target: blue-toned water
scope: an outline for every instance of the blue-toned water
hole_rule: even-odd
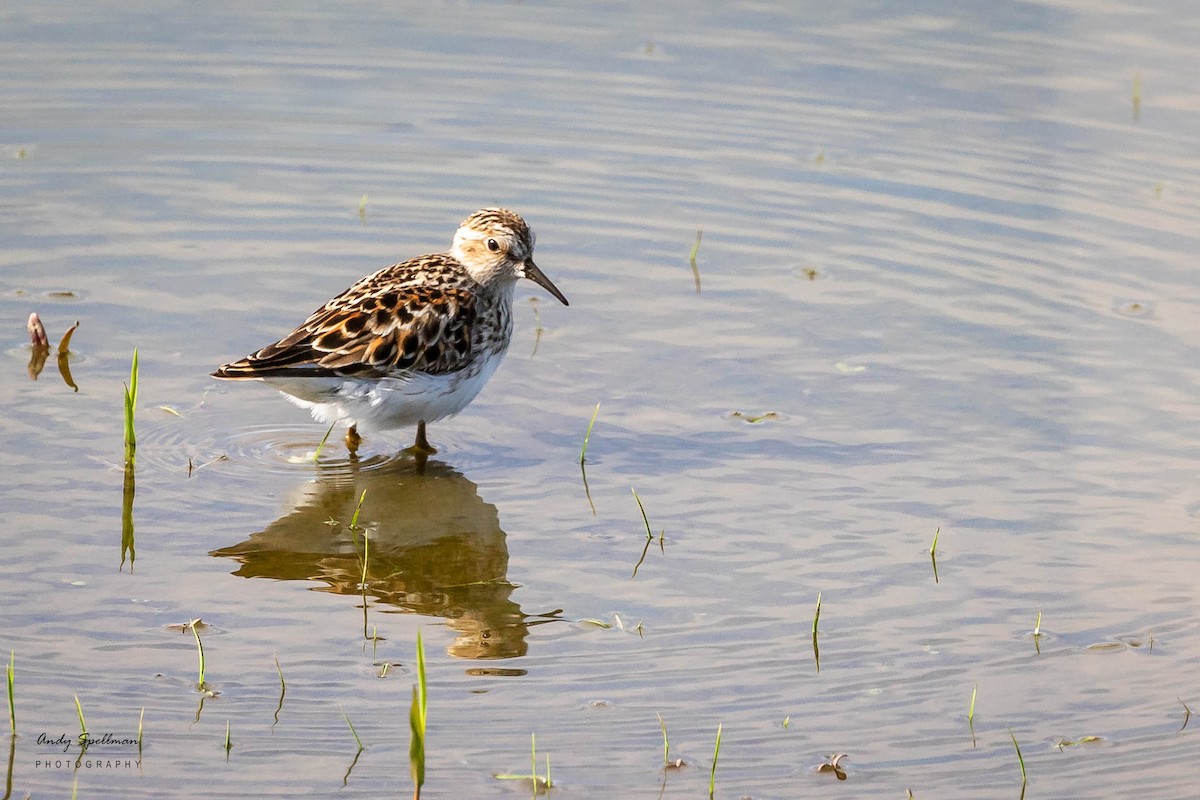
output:
[[[1019,796],[1018,739],[1034,797],[1187,797],[1199,776],[1189,708],[1199,708],[1200,371],[1200,156],[1199,19],[1187,4],[586,4],[560,8],[532,3],[314,4],[254,10],[230,4],[62,4],[0,9],[0,318],[4,340],[0,650],[14,651],[17,734],[7,763],[12,797],[406,796],[416,631],[425,639],[429,680],[427,797],[514,797],[531,788],[493,775],[528,772],[531,732],[559,790],[574,797],[703,797],[721,725],[716,797],[784,798],[841,790],[865,797]],[[348,463],[336,432],[316,465],[308,457],[326,431],[265,387],[215,383],[210,370],[277,338],[356,278],[394,261],[445,248],[463,216],[494,203],[519,210],[538,234],[537,262],[572,301],[564,309],[530,283],[517,292],[514,345],[491,383],[463,415],[429,428],[439,453],[423,475],[397,454],[411,432],[367,440],[361,464]],[[30,381],[24,322],[37,311],[55,342],[76,319],[68,387],[54,358]],[[130,488],[121,469],[122,387],[135,346],[140,356],[137,465]],[[128,745],[93,744],[81,766],[46,740],[79,734],[78,699],[92,736],[144,737],[140,761]],[[199,692],[193,619],[201,618],[209,696]],[[659,714],[685,767],[664,772]],[[359,523],[372,543],[363,587],[361,537],[349,525],[362,497]],[[846,783],[813,768],[843,752]],[[579,451],[597,401],[584,482]],[[817,653],[810,629],[821,596]]]

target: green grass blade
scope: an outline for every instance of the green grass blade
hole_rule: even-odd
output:
[[[822,593],[819,591],[816,603],[812,625],[812,630],[811,634],[814,659],[816,670],[819,674],[820,669],[818,635],[818,627],[822,604]]]
[[[418,685],[420,692],[420,716],[422,731],[424,733],[427,716],[427,681],[426,664],[422,633],[418,629],[416,644],[416,653],[418,672]]]
[[[358,522],[364,500],[365,500],[366,489],[364,489],[360,495],[356,508],[351,520],[350,525],[351,536],[353,537],[355,532],[361,530],[363,538],[364,546],[363,556],[361,565],[360,586],[363,592],[364,598],[364,613],[365,615],[366,604],[365,597],[367,586],[367,578],[369,563],[369,538],[366,531],[359,528]],[[364,636],[365,634],[365,616],[364,618]]]
[[[1015,748],[1019,763],[1022,777],[1022,781],[1023,787],[1027,782],[1027,776],[1026,769],[1020,749],[1014,733],[1012,731],[1009,727],[1009,733]]]
[[[333,429],[336,425],[336,421],[330,425],[330,426],[315,450],[311,459],[315,462],[318,461],[325,445],[331,434]]]
[[[342,711],[343,717],[347,724],[357,745],[358,753],[365,749],[365,747],[362,742],[353,725],[343,707]]]
[[[712,766],[710,774],[709,793],[709,799],[713,798],[715,787],[715,776],[719,755],[723,725],[719,724],[717,733]]]
[[[190,625],[197,645],[199,670],[198,677],[198,687],[202,692],[205,687],[205,682],[206,673],[204,649],[198,632],[198,628],[197,624],[199,620],[194,620]]]
[[[134,428],[134,410],[132,398],[128,384],[123,383],[124,393],[124,432],[123,437],[126,449],[128,451],[136,447]]]
[[[15,650],[10,650],[10,661],[7,670],[7,691],[11,734],[16,735],[15,720],[15,706],[14,695],[15,673]]]
[[[663,750],[664,766],[669,766],[669,742],[665,722],[661,716],[661,715],[656,712],[656,716],[659,722],[663,737]]]
[[[350,523],[350,528],[355,531],[358,527],[358,521],[365,498],[366,489],[364,489],[361,494]]]
[[[977,692],[977,683],[973,689],[973,690],[968,713],[968,723],[972,741],[972,747],[976,747],[976,735],[974,729],[973,721]]]
[[[136,407],[138,395],[139,359],[138,349],[135,347],[133,354],[129,384],[130,388],[130,393],[133,405]]]
[[[413,781],[415,796],[419,796],[420,789],[423,785],[425,776],[425,749],[424,732],[421,728],[420,713],[420,699],[418,686],[414,685],[412,689],[412,698],[409,717],[411,734],[409,754],[410,764],[410,773]]]
[[[139,359],[137,347],[133,354],[129,383],[125,385],[124,400],[124,439],[126,454],[126,461],[132,464],[136,448],[136,437],[134,423],[134,419],[137,402],[138,392]]]
[[[410,771],[414,785],[414,798],[418,798],[425,779],[427,700],[427,684],[425,658],[422,635],[418,629],[416,647],[417,671],[417,684],[413,686],[409,718],[411,731],[410,750]]]
[[[81,728],[81,741],[85,743],[89,735],[79,699],[75,694],[74,699]]]
[[[584,464],[591,434],[600,409],[600,402],[597,402],[586,431],[579,459],[580,465]]]
[[[631,491],[634,497],[642,517],[646,530],[648,540],[653,539],[653,534],[642,502],[635,489],[631,486]]]

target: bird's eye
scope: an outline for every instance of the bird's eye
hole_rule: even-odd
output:
[[[495,238],[488,238],[486,244],[487,248],[492,252],[499,252],[501,248],[500,245]]]

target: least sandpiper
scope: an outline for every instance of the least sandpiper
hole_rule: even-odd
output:
[[[520,215],[502,208],[485,208],[467,217],[458,229],[448,253],[421,256],[381,270],[363,278],[322,306],[290,334],[246,357],[220,367],[212,376],[232,380],[263,380],[324,423],[347,422],[346,444],[353,455],[361,442],[360,429],[366,432],[417,425],[414,452],[425,455],[435,452],[426,438],[426,424],[457,413],[471,403],[498,366],[511,339],[513,290],[517,279],[530,278],[567,306],[568,300],[533,262],[534,235]]]

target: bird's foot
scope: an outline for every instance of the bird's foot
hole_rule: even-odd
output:
[[[356,426],[352,425],[347,430],[345,436],[345,443],[351,457],[356,457],[358,448],[362,441],[362,437],[357,431]]]

